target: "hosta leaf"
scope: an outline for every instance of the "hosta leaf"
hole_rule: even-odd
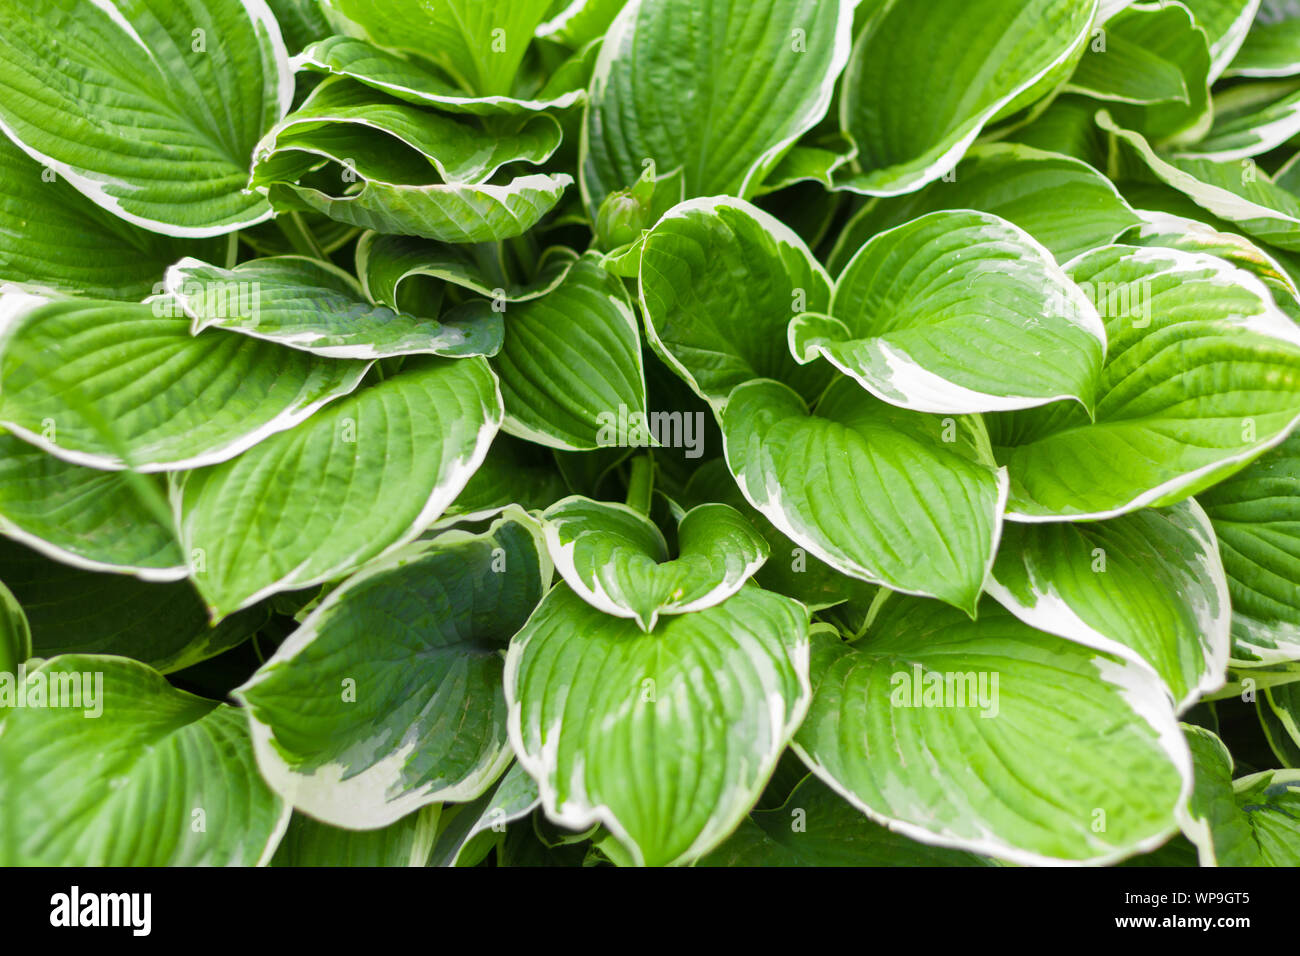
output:
[[[1241,47],[1261,6],[1260,0],[1182,0],[1184,6],[1190,8],[1197,25],[1206,31],[1211,58],[1209,79],[1212,83],[1221,76]]]
[[[107,472],[70,464],[8,434],[0,433],[0,532],[61,563],[85,569],[130,574],[152,581],[176,580],[185,577],[188,571],[166,508],[165,489],[147,484],[153,480],[132,472]]]
[[[1240,49],[1232,61],[1226,75],[1260,77],[1290,76],[1300,74],[1300,13],[1290,0],[1261,0],[1256,17]]]
[[[426,58],[454,78],[467,93],[483,95],[505,95],[511,92],[513,81],[537,25],[544,19],[551,0],[441,0],[435,5],[422,0],[326,0],[330,5],[359,26],[371,40],[382,46],[409,50]]]
[[[703,8],[694,0],[630,0],[604,37],[591,86],[582,142],[581,183],[585,203],[593,218],[607,194],[632,185],[649,159],[658,173],[684,169],[685,198],[715,195],[752,196],[789,146],[822,118],[830,102],[834,84],[848,57],[854,4],[848,0],[710,0]]]
[[[504,517],[482,536],[457,531],[412,546],[372,564],[331,593],[247,683],[233,693],[248,706],[259,767],[271,786],[298,809],[330,825],[356,829],[381,828],[432,802],[474,800],[500,775],[511,757],[506,738],[506,707],[501,688],[502,651],[539,602],[550,580],[551,568],[534,522],[519,513]]]
[[[706,866],[979,866],[988,864],[978,856],[928,845],[894,832],[873,821],[815,777],[809,774],[794,790],[781,808],[753,811],[730,838],[697,865]]]
[[[1081,58],[1066,87],[1069,91],[1108,101],[1135,104],[1171,102],[1189,103],[1190,90],[1182,68],[1188,41],[1197,39],[1190,17],[1176,8],[1160,8],[1144,4],[1113,16]],[[1164,41],[1151,46],[1152,37],[1159,37]]]
[[[286,47],[292,55],[313,41],[322,39],[333,33],[333,28],[322,4],[315,0],[266,0],[279,25]]]
[[[6,865],[77,866],[149,866],[252,865],[267,863],[289,820],[289,808],[265,784],[256,769],[245,716],[232,707],[172,688],[160,674],[143,664],[118,657],[63,654],[28,672],[24,691],[29,706],[0,709],[0,797],[7,809],[0,821],[0,860]],[[37,684],[43,689],[47,706],[31,706]],[[76,696],[88,686],[93,700]],[[48,706],[56,694],[64,706]]]
[[[272,593],[309,586],[343,576],[368,561],[413,539],[452,502],[481,462],[500,424],[501,406],[495,379],[483,358],[410,360],[397,374],[328,407],[300,427],[273,437],[232,462],[188,474],[180,504],[180,532],[199,590],[217,614],[230,613]]]
[[[1220,162],[1205,159],[1179,158],[1157,154],[1140,134],[1122,129],[1103,111],[1096,116],[1098,124],[1127,144],[1160,180],[1187,196],[1200,207],[1261,240],[1288,250],[1300,251],[1300,200],[1275,184],[1252,163]]]
[[[993,214],[1020,227],[1045,246],[1062,262],[1090,249],[1110,243],[1139,220],[1110,182],[1083,161],[1017,144],[994,143],[971,148],[956,168],[954,181],[937,181],[921,190],[896,199],[872,198],[845,225],[827,262],[831,274],[838,275],[857,250],[876,234],[903,224],[925,214],[943,209],[971,209]],[[1070,208],[1070,216],[1059,215],[1059,208]]]
[[[323,405],[355,389],[369,363],[332,361],[242,335],[214,330],[194,337],[187,321],[167,298],[137,303],[8,296],[0,305],[12,318],[0,360],[4,389],[0,397],[0,422],[18,436],[69,462],[107,469],[130,467],[146,472],[191,468],[231,458],[271,435],[296,425]]]
[[[856,174],[841,176],[840,187],[867,194],[891,196],[912,191],[950,171],[986,124],[1078,51],[1087,39],[1096,5],[1092,0],[1028,0],[1014,5],[992,0],[934,0],[928,3],[892,3],[867,23],[857,37],[841,89],[840,122],[857,149]],[[934,69],[937,63],[950,64],[946,69]]]
[[[1106,521],[1006,526],[988,590],[999,602],[1031,626],[1150,668],[1164,682],[1178,710],[1185,710],[1202,694],[1221,687],[1229,656],[1231,611],[1227,581],[1209,520],[1193,499],[1165,509],[1148,509]]]
[[[1240,472],[1202,493],[1200,499],[1214,526],[1229,584],[1233,609],[1234,665],[1251,667],[1300,660],[1300,435],[1293,435]]]
[[[9,586],[28,612],[34,654],[42,659],[68,653],[101,653],[132,658],[165,673],[183,669],[239,645],[267,622],[271,610],[263,605],[250,608],[213,626],[209,622],[206,607],[189,581],[145,582],[114,574],[97,573],[49,561],[33,550],[11,542],[0,542],[0,579]]]
[[[1163,247],[1203,253],[1219,257],[1255,275],[1269,288],[1277,305],[1294,318],[1300,316],[1300,291],[1285,265],[1277,257],[1277,249],[1270,252],[1240,234],[1225,231],[1198,221],[1169,213],[1138,210],[1138,216],[1144,221],[1121,238],[1123,244]]]
[[[1020,228],[992,214],[972,211],[943,211],[927,214],[872,238],[848,263],[835,285],[828,315],[805,314],[792,319],[789,329],[790,349],[799,361],[810,362],[821,356],[877,396],[896,405],[926,412],[956,414],[1024,408],[1070,397],[1090,410],[1105,348],[1105,333],[1095,308],[1058,267],[1050,252]]]
[[[1300,84],[1293,80],[1236,86],[1216,95],[1214,99],[1214,122],[1200,142],[1178,148],[1176,155],[1218,161],[1240,160],[1267,152],[1285,143],[1300,132]]]
[[[419,236],[445,242],[472,243],[505,240],[526,233],[553,207],[572,180],[566,173],[534,174],[518,177],[503,185],[409,184],[366,179],[357,190],[336,197],[312,187],[285,183],[272,183],[268,195],[278,210],[311,209],[337,221],[377,231]]]
[[[347,830],[319,822],[301,814],[294,814],[274,856],[269,865],[277,867],[425,867],[431,853],[439,818],[439,805],[433,805],[403,818],[384,828],[365,831]]]
[[[1032,629],[989,601],[981,606],[978,622],[936,602],[897,598],[888,603],[866,640],[850,646],[827,634],[813,635],[812,670],[815,699],[793,745],[817,775],[875,820],[910,838],[1027,864],[1058,862],[1108,863],[1162,844],[1175,830],[1173,813],[1191,786],[1191,764],[1165,691],[1147,670]]]
[[[664,536],[651,520],[628,506],[572,496],[553,504],[543,514],[545,537],[553,563],[573,591],[594,607],[615,617],[635,619],[643,631],[652,632],[661,614],[685,614],[718,604],[737,592],[767,558],[767,544],[740,513],[725,504],[704,504],[692,509],[681,518],[677,532],[680,554],[672,560]]]
[[[1270,746],[1284,767],[1291,769],[1300,769],[1300,683],[1292,682],[1280,686],[1264,688],[1262,695],[1257,698],[1257,708],[1260,714],[1261,722]]]
[[[507,274],[503,246],[495,243],[469,246],[440,243],[416,237],[387,235],[368,231],[358,241],[356,255],[357,272],[367,296],[392,308],[408,308],[420,314],[418,303],[432,294],[420,283],[448,283],[503,302],[519,302],[545,295],[559,285],[577,259],[577,255],[565,247],[551,247],[542,254],[537,274],[531,282],[517,284]]]
[[[535,35],[553,40],[574,48],[581,47],[604,34],[627,0],[561,0],[552,4],[551,13],[535,30]]]
[[[0,67],[5,79],[0,105],[0,128],[35,159],[54,170],[95,203],[132,224],[174,236],[213,236],[269,218],[271,211],[263,199],[246,189],[249,157],[259,137],[287,111],[294,87],[278,25],[262,0],[109,0],[89,4],[75,0],[38,0],[32,3],[8,4],[0,14]],[[58,42],[49,42],[53,23]]]
[[[898,590],[936,597],[973,612],[996,548],[1007,485],[1005,473],[994,469],[978,449],[987,439],[977,418],[942,419],[884,404],[846,378],[833,384],[812,415],[796,394],[775,382],[759,381],[740,386],[732,394],[722,419],[727,462],[747,499],[782,532],[842,573]]]
[[[740,200],[719,198],[682,202],[662,218],[646,238],[640,261],[640,296],[649,340],[662,359],[715,408],[722,406],[733,387],[760,376],[783,382],[813,402],[831,380],[829,368],[798,365],[787,349],[785,329],[790,319],[802,311],[824,312],[830,305],[831,280],[800,238],[775,218]]]
[[[29,624],[22,608],[17,599],[6,585],[0,580],[0,673],[17,674],[19,665],[32,656],[32,644]]]
[[[1198,138],[1211,123],[1209,92],[1211,57],[1206,35],[1195,23],[1191,12],[1180,3],[1158,4],[1135,4],[1107,22],[1103,33],[1081,60],[1069,87],[1100,99],[1115,101],[1110,108],[1122,124],[1141,131],[1153,140]]]
[[[636,864],[655,865],[689,862],[710,851],[736,826],[757,798],[807,706],[807,612],[797,602],[750,586],[707,610],[663,618],[652,633],[643,633],[635,622],[602,614],[562,584],[555,587],[511,643],[506,663],[505,684],[511,743],[522,765],[538,782],[546,814],[558,824],[579,831],[600,822],[612,832]]]
[[[254,155],[253,183],[257,185],[268,175],[260,166],[274,166],[276,155],[283,151],[308,153],[332,158],[342,153],[360,169],[365,165],[364,157],[410,151],[410,166],[419,169],[416,153],[447,183],[479,184],[488,180],[503,164],[519,161],[537,164],[544,162],[560,145],[561,131],[556,119],[543,114],[524,117],[515,129],[488,130],[431,109],[395,101],[381,92],[343,78],[330,78],[315,89],[301,107],[282,120],[260,143]]]
[[[481,862],[499,841],[507,825],[525,817],[540,804],[540,795],[535,781],[525,772],[520,764],[514,763],[496,785],[475,801],[445,808],[443,819],[451,818],[440,831],[429,862],[429,866],[474,866]]]
[[[548,99],[528,99],[497,95],[471,96],[428,67],[390,51],[351,37],[333,36],[311,45],[292,60],[295,69],[348,77],[409,103],[433,106],[445,112],[490,116],[514,116],[543,110],[569,108],[583,99],[584,92],[580,90],[564,91]]]
[[[1269,770],[1232,780],[1233,760],[1223,742],[1208,729],[1184,724],[1184,730],[1195,761],[1196,786],[1185,813],[1184,831],[1196,846],[1202,866],[1300,866],[1300,770]]]
[[[511,304],[505,308],[505,342],[492,364],[500,380],[506,415],[503,429],[512,434],[556,449],[587,450],[622,442],[617,425],[646,412],[645,381],[636,316],[621,279],[604,270],[595,254],[588,254],[568,270],[560,284],[546,295]],[[491,312],[494,307],[480,301],[474,313]]]
[[[166,288],[193,322],[192,331],[196,334],[209,327],[222,328],[330,358],[371,359],[418,353],[455,357],[496,354],[502,344],[503,328],[500,315],[489,312],[473,322],[446,324],[369,303],[355,279],[333,265],[296,255],[246,261],[229,270],[193,259],[184,259],[167,270]]]
[[[135,227],[91,202],[66,181],[55,176],[0,135],[0,285],[11,284],[37,292],[48,291],[136,301],[159,290],[155,287],[168,265],[194,248],[215,254],[220,241],[184,242]]]
[[[1105,518],[1144,507],[1170,505],[1226,477],[1284,438],[1300,417],[1300,334],[1256,276],[1213,256],[1167,249],[1114,246],[1086,254],[1066,266],[1071,277],[1091,292],[1107,325],[1108,355],[1101,377],[1095,422],[1072,410],[1048,407],[1043,414],[1018,412],[990,425],[997,457],[1011,472],[1010,520],[1049,521]]]

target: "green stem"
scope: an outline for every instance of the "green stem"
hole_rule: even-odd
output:
[[[654,481],[654,467],[653,458],[649,453],[635,457],[632,461],[626,501],[627,505],[642,514],[648,515],[652,500]]]
[[[324,251],[303,221],[297,212],[291,212],[286,215],[279,215],[273,220],[298,254],[324,261],[328,258]]]

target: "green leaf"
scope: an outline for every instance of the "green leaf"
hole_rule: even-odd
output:
[[[1158,155],[1140,134],[1119,127],[1107,112],[1097,113],[1097,124],[1129,146],[1157,178],[1185,195],[1202,208],[1259,239],[1287,250],[1300,251],[1300,200],[1273,182],[1252,164]]]
[[[267,134],[254,152],[253,186],[270,181],[281,164],[299,152],[338,160],[341,155],[358,169],[387,160],[392,164],[400,153],[412,170],[421,170],[420,158],[446,183],[479,184],[487,181],[502,166],[510,162],[544,163],[555,151],[561,140],[560,124],[551,116],[540,114],[523,117],[520,122],[495,131],[455,119],[436,110],[398,102],[362,84],[343,78],[329,78],[313,90],[305,102]]]
[[[439,819],[439,805],[435,804],[407,816],[384,828],[366,831],[347,830],[325,824],[295,812],[270,865],[276,867],[425,867],[431,852]]]
[[[0,576],[28,611],[34,655],[45,658],[72,653],[100,653],[133,658],[165,674],[186,668],[241,644],[268,621],[271,609],[261,604],[212,626],[205,606],[190,581],[146,582],[115,574],[98,573],[49,561],[34,551],[12,542],[0,542]]]
[[[1229,656],[1231,611],[1227,581],[1209,519],[1193,499],[1165,509],[1148,509],[1106,521],[1006,526],[988,592],[1019,618],[1031,626],[1147,667],[1162,680],[1178,712],[1187,709],[1203,694],[1222,686]]]
[[[545,295],[504,306],[505,342],[491,364],[500,379],[505,411],[504,431],[556,449],[587,450],[621,442],[616,423],[645,415],[647,400],[637,319],[622,280],[603,269],[596,253],[589,253],[568,269],[558,286]],[[476,301],[473,314],[492,314],[498,304]]]
[[[631,185],[650,161],[657,172],[684,171],[685,198],[716,195],[753,196],[786,150],[823,117],[830,103],[834,84],[848,58],[854,4],[849,0],[713,0],[705,11],[692,0],[630,0],[605,34],[590,90],[581,146],[581,184],[584,201],[592,217],[608,194]]]
[[[10,589],[0,580],[0,673],[17,674],[19,666],[32,656],[32,642],[29,624],[22,607]]]
[[[422,0],[325,0],[331,6],[360,27],[371,40],[382,46],[410,51],[423,56],[453,77],[466,93],[481,95],[506,95],[511,92],[515,76],[537,26],[545,16],[551,0],[441,0],[436,5]]]
[[[1077,55],[1088,38],[1096,5],[1095,0],[1027,0],[1013,5],[996,0],[933,0],[927,3],[891,3],[867,22],[857,36],[840,91],[840,124],[856,148],[855,173],[840,177],[840,188],[871,195],[891,196],[913,191],[951,170],[987,123],[1051,73]]]
[[[180,532],[197,586],[215,613],[231,613],[270,594],[330,581],[415,538],[454,500],[484,457],[501,421],[501,404],[495,379],[483,358],[409,360],[401,372],[328,407],[297,428],[274,436],[233,461],[188,474],[180,498]]]
[[[643,631],[652,632],[661,614],[686,614],[719,604],[738,591],[767,558],[767,544],[740,512],[724,504],[704,504],[692,509],[681,518],[677,532],[679,556],[672,560],[663,534],[648,517],[622,504],[597,502],[580,496],[570,496],[548,507],[542,516],[547,546],[556,568],[573,591],[598,610],[617,617],[634,619]]]
[[[0,370],[5,386],[0,398],[0,425],[64,461],[106,469],[131,467],[143,473],[191,468],[226,460],[276,433],[293,427],[325,404],[355,389],[370,363],[332,361],[245,336],[215,330],[191,336],[189,322],[166,297],[141,304],[92,300],[51,300],[15,294],[0,302],[0,312],[8,311],[9,325],[0,320]]]
[[[1265,734],[1271,749],[1285,768],[1300,769],[1300,683],[1292,682],[1278,686],[1264,688],[1262,695],[1257,698],[1257,707]]]
[[[1191,764],[1165,691],[1147,670],[1030,628],[990,602],[981,606],[978,622],[936,602],[898,598],[888,603],[867,640],[847,646],[831,635],[814,634],[812,657],[814,701],[793,745],[814,773],[879,823],[913,839],[1030,865],[1066,862],[1107,863],[1159,846],[1175,831],[1174,811],[1191,787]]]
[[[979,857],[918,842],[875,823],[815,777],[809,774],[794,790],[781,808],[753,811],[730,838],[697,865],[709,867],[800,866],[806,867],[917,866],[981,866],[989,864]]]
[[[278,212],[307,208],[340,222],[377,231],[419,236],[444,242],[473,243],[504,240],[524,234],[553,208],[572,179],[567,173],[520,176],[503,185],[409,184],[365,177],[359,188],[338,197],[308,186],[289,183],[272,183],[267,193]]]
[[[1274,77],[1300,74],[1300,14],[1289,0],[1262,0],[1256,17],[1239,51],[1232,61],[1225,76]]]
[[[221,241],[185,242],[140,229],[97,206],[66,182],[41,166],[0,135],[0,285],[15,286],[34,292],[48,291],[135,301],[158,291],[157,284],[168,265],[191,250],[214,255]],[[29,228],[30,223],[40,223],[40,228]]]
[[[828,270],[837,276],[857,250],[875,235],[940,209],[971,209],[993,214],[1020,227],[1049,249],[1061,263],[1085,251],[1114,241],[1125,229],[1137,224],[1137,218],[1111,182],[1083,161],[1017,144],[997,143],[972,147],[956,168],[954,180],[935,182],[918,191],[896,199],[872,198],[844,226],[829,257]],[[1069,208],[1072,215],[1061,216],[1060,208]]]
[[[1294,318],[1300,317],[1300,289],[1281,260],[1277,250],[1267,251],[1242,235],[1171,213],[1139,210],[1137,215],[1144,221],[1121,238],[1123,244],[1169,248],[1209,254],[1228,261],[1237,267],[1254,274],[1269,288],[1277,305]]]
[[[537,781],[547,817],[562,826],[581,831],[600,822],[612,832],[635,864],[656,866],[690,862],[710,851],[730,833],[757,799],[807,705],[807,612],[795,601],[750,586],[706,610],[663,618],[652,633],[643,633],[635,622],[602,614],[562,584],[555,587],[511,643],[506,662],[505,684],[511,743],[524,769]]]
[[[585,95],[583,90],[564,91],[545,99],[531,99],[497,95],[472,96],[427,66],[359,39],[341,36],[333,36],[313,44],[292,60],[295,69],[347,77],[409,103],[432,106],[446,112],[488,116],[513,116],[550,109],[564,109],[581,102]]]
[[[356,251],[356,270],[367,296],[375,302],[425,315],[418,305],[441,292],[441,283],[447,283],[503,302],[518,302],[546,295],[559,285],[577,259],[576,253],[564,247],[550,247],[541,255],[536,276],[530,281],[519,283],[509,277],[504,259],[505,247],[498,243],[466,246],[440,243],[420,238],[367,232],[358,241]]]
[[[1210,82],[1217,80],[1232,61],[1244,42],[1260,7],[1260,0],[1182,0],[1183,5],[1190,9],[1197,24],[1206,32],[1211,58],[1209,77]]]
[[[1199,499],[1213,523],[1227,575],[1233,610],[1233,665],[1251,667],[1300,660],[1300,434],[1294,434],[1239,473],[1203,492]]]
[[[83,2],[76,0],[39,0],[7,6],[0,14],[0,68],[7,92],[0,101],[0,129],[33,158],[52,169],[99,206],[134,225],[173,236],[201,237],[223,234],[266,219],[272,214],[264,199],[246,190],[249,157],[259,137],[287,111],[294,90],[281,33],[269,9],[259,0],[158,0]],[[51,42],[51,24],[57,24],[57,42]]]
[[[662,360],[717,410],[734,387],[755,378],[771,378],[789,385],[808,401],[815,400],[832,378],[829,368],[798,365],[788,350],[785,330],[791,318],[803,311],[824,312],[830,305],[831,280],[801,239],[780,221],[739,199],[714,198],[685,201],[668,212],[647,235],[640,262],[640,297],[648,339]]]
[[[0,433],[0,532],[61,563],[89,570],[131,574],[152,582],[184,578],[188,572],[166,506],[165,489],[148,483],[153,480],[132,472],[104,472],[67,463],[9,434]]]
[[[1184,814],[1183,831],[1196,846],[1202,866],[1298,866],[1300,858],[1300,770],[1269,770],[1232,780],[1233,760],[1224,743],[1208,729],[1184,724],[1183,728],[1195,762],[1196,786]]]
[[[263,865],[269,860],[289,820],[289,808],[266,785],[256,771],[246,720],[237,709],[172,688],[160,674],[143,664],[112,656],[62,655],[29,672],[22,690],[27,705],[0,710],[0,797],[7,810],[0,820],[0,863],[11,866],[136,866]],[[32,706],[39,689],[47,705]]]
[[[989,423],[996,454],[1012,475],[1008,519],[1019,521],[1089,520],[1110,517],[1145,507],[1173,504],[1223,479],[1284,438],[1300,417],[1300,330],[1275,304],[1266,287],[1252,274],[1213,256],[1168,249],[1115,246],[1100,249],[1072,261],[1065,269],[1095,299],[1106,325],[1108,352],[1100,383],[1095,422],[1073,409],[1050,406],[1040,411],[1010,413]]]
[[[505,646],[537,605],[550,581],[551,568],[535,522],[518,512],[505,516],[481,536],[455,531],[404,549],[366,567],[326,597],[299,628],[234,696],[248,706],[258,765],[272,787],[299,810],[334,826],[363,830],[384,827],[430,803],[474,800],[496,780],[510,760],[501,679]]]
[[[1265,153],[1285,143],[1300,132],[1300,84],[1293,80],[1240,85],[1216,94],[1213,101],[1214,121],[1208,132],[1196,143],[1179,147],[1175,156],[1220,161],[1240,160]]]
[[[429,862],[430,866],[474,866],[481,862],[499,842],[507,825],[525,818],[540,804],[541,800],[536,783],[518,763],[513,763],[496,785],[475,801],[446,808],[443,819],[452,818],[440,832]]]
[[[559,0],[551,5],[550,15],[535,29],[535,35],[562,43],[570,47],[579,48],[604,35],[627,0]]]
[[[897,590],[937,597],[973,613],[996,549],[1007,486],[1005,473],[987,464],[986,437],[977,418],[937,418],[887,405],[844,377],[831,386],[813,414],[793,391],[772,381],[756,381],[734,389],[722,419],[726,459],[746,498],[782,532],[840,572]]]
[[[286,256],[246,261],[229,270],[193,259],[183,259],[168,270],[165,287],[193,322],[191,330],[195,335],[210,327],[226,329],[328,358],[369,359],[421,353],[453,357],[495,354],[501,347],[504,328],[499,314],[489,312],[473,322],[446,324],[369,303],[356,279],[331,264],[299,256]]]
[[[808,363],[820,356],[879,398],[899,406],[932,413],[957,414],[1026,408],[1068,398],[1091,410],[1105,349],[1105,333],[1096,309],[1057,265],[1051,253],[1020,228],[992,214],[972,211],[943,211],[928,214],[871,238],[846,265],[835,286],[828,315],[803,314],[790,321],[788,342],[797,360]]]

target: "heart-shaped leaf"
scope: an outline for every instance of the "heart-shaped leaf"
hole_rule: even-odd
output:
[[[681,518],[677,532],[679,556],[672,560],[662,532],[647,517],[625,505],[599,502],[573,495],[552,505],[543,514],[546,541],[554,565],[574,592],[605,614],[634,619],[644,632],[653,630],[661,614],[685,614],[715,605],[735,594],[767,558],[767,544],[742,514],[724,504],[704,504],[690,510]]]
[[[560,583],[548,595],[510,645],[504,674],[511,743],[523,767],[537,780],[547,817],[565,827],[580,831],[600,822],[615,835],[635,864],[660,865],[690,862],[714,848],[741,821],[758,796],[807,707],[807,612],[795,601],[749,586],[722,603],[697,612],[663,618],[653,632],[645,633],[631,620],[604,615]]]

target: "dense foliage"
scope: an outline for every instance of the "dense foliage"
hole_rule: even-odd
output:
[[[1286,0],[242,0],[0,0],[0,864],[889,865],[1300,863],[1300,432],[1300,5]]]

